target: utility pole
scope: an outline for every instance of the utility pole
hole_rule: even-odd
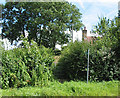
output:
[[[89,48],[88,51],[88,57],[87,68],[87,83],[88,83],[89,71]]]

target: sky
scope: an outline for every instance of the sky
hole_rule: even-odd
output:
[[[118,1],[120,1],[120,0],[69,0],[67,1],[71,2],[77,6],[82,14],[82,21],[84,25],[85,25],[88,30],[92,30],[94,28],[94,24],[95,26],[99,21],[98,17],[106,17],[110,19],[112,19],[116,16],[118,15]]]

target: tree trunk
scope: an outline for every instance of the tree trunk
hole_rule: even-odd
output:
[[[40,37],[38,43],[39,47],[40,46],[42,39],[41,41],[42,37],[42,30],[40,33]]]
[[[22,30],[23,33],[24,38],[25,36],[24,25],[23,26],[23,32]]]

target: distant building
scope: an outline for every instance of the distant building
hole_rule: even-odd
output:
[[[98,33],[94,34],[96,33],[91,33],[91,31],[88,31],[86,28],[85,26],[83,30],[75,31],[73,29],[73,35],[72,39],[74,43],[76,40],[79,41],[84,41],[82,40],[87,41],[93,43],[93,41],[97,39],[97,37],[101,37],[99,38],[103,37],[97,34]],[[62,46],[57,44],[55,47],[57,50],[58,48],[60,51]],[[69,31],[65,31],[65,33],[71,34],[71,32]],[[65,46],[67,46],[67,44],[62,45]],[[88,35],[88,33],[89,33],[89,34]]]
[[[83,31],[82,29],[82,40],[86,41],[91,42],[91,43],[99,37],[101,38],[102,36],[96,33],[91,33],[91,30],[90,33],[89,37],[87,33],[89,32],[85,29],[87,28],[85,26]]]
[[[71,36],[73,41],[74,42],[76,41],[74,40],[82,41],[82,30],[76,31],[72,30],[74,31],[71,32],[68,30],[69,31],[65,31],[65,33],[69,34],[73,35]],[[72,34],[71,34],[72,32],[74,33]]]

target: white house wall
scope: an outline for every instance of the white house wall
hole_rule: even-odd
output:
[[[73,42],[75,42],[75,40],[82,41],[82,30],[78,30],[80,31],[73,31]],[[56,44],[55,48],[61,50],[61,45]],[[70,31],[65,31],[65,33],[71,34]],[[64,46],[68,45],[66,44],[62,45]]]
[[[73,42],[75,42],[75,40],[82,41],[82,31],[81,30],[79,31],[75,32],[77,31],[73,31]]]

